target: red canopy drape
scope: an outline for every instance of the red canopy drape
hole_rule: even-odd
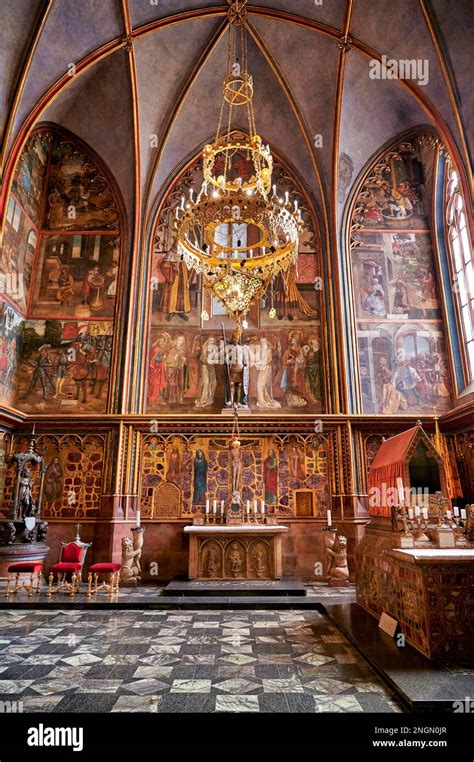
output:
[[[397,488],[397,477],[403,480],[404,470],[404,462],[406,454],[415,436],[420,429],[416,426],[384,441],[380,447],[369,470],[368,479],[369,498],[373,489],[379,489],[380,500],[376,506],[369,504],[369,514],[390,516],[390,508],[386,503],[386,496],[388,489]]]

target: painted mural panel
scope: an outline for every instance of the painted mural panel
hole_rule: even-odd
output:
[[[226,392],[226,378],[225,353],[222,335],[218,330],[213,331],[194,329],[178,330],[174,329],[164,330],[153,328],[148,380],[148,412],[197,413],[213,412],[220,413],[225,408]],[[300,412],[309,413],[321,411],[323,403],[322,354],[319,326],[313,324],[305,330],[298,328],[274,330],[248,331],[243,334],[244,346],[248,348],[248,403],[251,410],[265,413]]]
[[[32,275],[32,270],[37,239],[37,230],[12,194],[8,203],[5,223],[2,253],[0,264],[0,291],[9,297],[22,311],[26,310]]]
[[[224,308],[203,285],[201,275],[189,270],[177,254],[173,230],[173,221],[177,205],[201,185],[202,175],[200,164],[196,162],[183,176],[170,193],[160,213],[156,228],[151,273],[151,335],[148,378],[148,412],[220,413],[225,405],[225,367],[222,328],[226,330],[226,341],[230,343],[234,321],[227,316]],[[273,177],[277,191],[282,197],[287,189],[298,202],[305,225],[300,238],[298,262],[286,273],[278,275],[247,314],[248,328],[244,333],[243,341],[250,353],[249,380],[249,407],[257,412],[281,414],[291,412],[310,414],[324,410],[321,292],[322,280],[319,274],[319,237],[313,215],[301,190],[281,165],[276,163]],[[228,236],[239,238],[239,230],[231,229]],[[246,157],[237,157],[237,161],[245,165]],[[253,235],[251,227],[244,234]]]
[[[373,229],[416,229],[428,227],[429,193],[427,193],[425,171],[423,166],[419,143],[406,141],[382,156],[369,174],[359,195],[360,204],[355,205],[355,218],[362,228]]]
[[[141,519],[174,518],[204,510],[207,498],[212,504],[215,499],[220,510],[222,500],[226,506],[232,491],[229,440],[222,437],[193,437],[189,440],[178,436],[164,438],[158,435],[147,435],[143,440],[141,478]],[[289,437],[241,437],[241,465],[242,497],[245,508],[248,502],[253,511],[254,501],[265,501],[268,513],[290,515],[296,513],[294,496],[296,490],[306,489],[313,492],[317,513],[325,514],[330,494],[327,443],[314,437]],[[174,504],[170,515],[170,501]],[[174,485],[175,491],[170,491],[170,485]],[[168,499],[163,501],[163,493]]]
[[[69,518],[82,519],[95,518],[99,512],[103,480],[105,452],[105,436],[95,434],[81,435],[68,434],[63,436],[50,434],[36,437],[36,449],[44,458],[46,466],[43,494],[42,517],[46,519],[57,518]],[[6,465],[4,476],[5,487],[2,499],[3,512],[9,507],[15,480],[15,465]],[[15,451],[19,452],[28,450],[29,438],[21,437],[15,439],[13,444]],[[35,478],[32,492],[36,493],[39,487],[39,478]]]
[[[364,233],[357,236],[361,246],[354,250],[352,256],[357,317],[363,320],[385,318],[398,321],[402,319],[442,319],[430,235],[426,233],[400,233]]]
[[[92,159],[76,145],[58,135],[55,134],[48,173],[47,198],[44,228],[57,231],[70,230],[105,230],[118,228],[119,214],[109,182]]]
[[[23,321],[23,317],[4,299],[0,297],[0,403],[7,405],[14,405],[15,397],[15,388],[16,374],[21,348],[21,338]]]
[[[427,147],[429,142],[418,136],[385,153],[374,165],[356,199],[352,220],[351,257],[363,412],[390,415],[402,414],[435,413],[449,409],[452,399],[450,371],[446,355],[440,295],[428,219],[432,190],[432,156]]]
[[[359,360],[364,413],[398,414],[431,413],[447,410],[451,404],[450,380],[445,351],[442,324],[435,322],[408,322],[398,323],[386,321],[382,323],[358,323]]]
[[[120,249],[120,239],[114,235],[94,234],[45,235],[41,239],[35,279],[34,294],[30,311],[32,315],[65,318],[72,317],[83,318],[113,317],[116,297]]]
[[[12,192],[35,226],[39,228],[42,208],[42,201],[46,171],[52,142],[52,134],[47,131],[42,131],[30,136],[20,157],[12,185]]]
[[[75,321],[41,320],[24,322],[22,333],[22,350],[17,377],[17,405],[28,413],[40,412],[44,413],[57,412],[74,414],[92,412],[105,412],[108,391],[113,335],[113,325],[107,321]]]

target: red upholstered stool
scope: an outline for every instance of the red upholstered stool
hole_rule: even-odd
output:
[[[20,587],[19,580],[20,574],[30,574],[30,583],[23,581],[21,587],[27,591],[29,596],[33,596],[34,586],[34,579],[36,575],[36,593],[39,593],[41,588],[41,581],[43,566],[42,562],[28,561],[21,562],[16,562],[9,565],[7,571],[7,576],[6,593],[7,597],[10,593],[16,593]],[[12,575],[16,575],[15,585],[12,591],[10,588]]]
[[[73,596],[80,590],[82,567],[84,551],[84,546],[72,542],[62,547],[61,552],[60,562],[51,566],[50,569],[48,593],[49,598],[53,592],[57,593],[65,589]],[[57,585],[53,591],[54,575],[57,575]],[[71,582],[66,581],[69,574],[71,578]]]
[[[88,576],[88,595],[89,597],[98,592],[99,589],[106,589],[110,596],[112,596],[118,592],[119,586],[121,565],[117,563],[97,563],[90,566]],[[109,575],[109,582],[104,580],[99,586],[98,581],[99,575],[105,576]],[[92,581],[94,576],[94,586]]]

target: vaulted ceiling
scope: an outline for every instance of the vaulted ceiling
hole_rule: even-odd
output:
[[[119,183],[130,218],[145,220],[160,189],[177,167],[215,133],[227,47],[227,2],[204,0],[44,0],[3,0],[0,9],[0,117],[4,143],[2,160],[8,171],[30,129],[45,120],[63,125],[91,145],[106,162]],[[436,128],[467,167],[472,120],[470,94],[471,0],[340,0],[249,0],[249,67],[255,81],[255,110],[258,131],[300,174],[326,216],[336,206],[337,188],[334,178],[338,155],[347,154],[353,163],[353,180],[379,145],[412,126],[423,124]],[[429,82],[424,86],[405,81],[385,79],[373,80],[368,77],[370,58],[384,56],[397,59],[429,60]],[[322,146],[314,144],[317,134],[322,137]],[[339,189],[339,208],[345,200]],[[233,126],[246,128],[244,121]]]

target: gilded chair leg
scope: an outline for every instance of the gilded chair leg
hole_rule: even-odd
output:
[[[15,585],[13,591],[13,593],[17,593],[19,588],[19,585],[20,573],[18,573],[16,574]]]
[[[81,577],[82,572],[80,572],[80,573],[76,575],[76,581],[75,592],[80,592],[82,580],[82,575]]]
[[[77,577],[77,576],[75,572],[73,572],[72,575],[71,583],[70,588],[70,595],[73,597],[76,591]]]
[[[96,594],[98,591],[98,574],[96,571],[94,574],[94,593]]]
[[[30,598],[33,594],[34,586],[34,573],[31,573],[30,576],[30,581],[29,586],[28,584],[26,588],[28,591],[28,595]]]
[[[115,577],[116,586],[115,587],[115,591],[118,595],[119,590],[120,576],[120,571],[117,571]]]
[[[87,585],[88,583],[88,590],[87,592],[89,599],[92,595],[92,574],[90,571],[88,574]]]
[[[51,571],[49,575],[48,586],[48,597],[51,597],[52,593],[52,589],[54,578],[54,576],[52,572]]]
[[[6,589],[5,593],[7,597],[10,595],[10,589],[11,579],[12,575],[11,572],[8,572],[7,577],[6,585]]]
[[[42,572],[40,571],[38,572],[37,573],[37,578],[36,593],[39,594],[41,590],[42,576]]]
[[[63,575],[62,572],[58,572],[57,575],[57,581],[56,592],[60,592],[60,591],[62,588],[62,579]]]

